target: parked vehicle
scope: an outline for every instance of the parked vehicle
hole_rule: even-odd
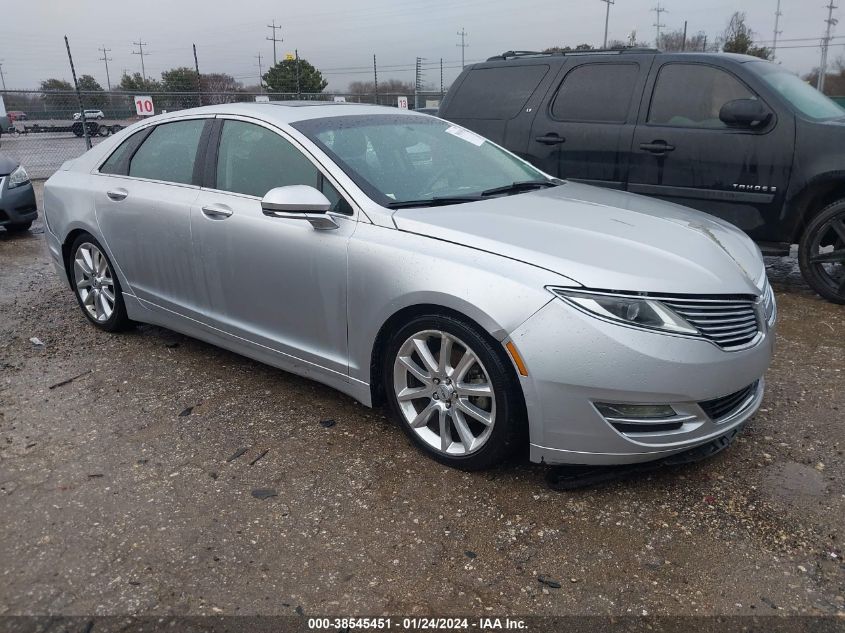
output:
[[[28,115],[22,111],[8,111],[7,114],[11,122],[17,121],[24,121],[28,119]]]
[[[105,116],[102,110],[91,109],[84,110],[86,120],[99,120],[105,118]],[[77,112],[73,116],[73,120],[79,120],[82,118],[81,113]]]
[[[0,153],[0,225],[10,232],[22,232],[28,230],[37,216],[37,208],[35,194],[27,172],[18,162]]]
[[[450,89],[439,110],[439,116],[462,125],[497,142],[551,174],[568,179],[641,194],[690,206],[722,218],[744,229],[767,254],[788,254],[791,244],[799,243],[800,266],[806,280],[822,297],[845,304],[845,114],[845,110],[780,66],[752,57],[726,54],[664,53],[654,50],[630,50],[544,54],[509,52],[465,69]]]
[[[102,142],[49,178],[44,189],[48,247],[58,270],[70,285],[86,318],[98,328],[114,332],[134,321],[158,324],[332,386],[369,406],[386,400],[410,440],[440,462],[467,469],[490,467],[528,441],[534,462],[610,464],[650,461],[730,438],[759,407],[774,340],[775,304],[759,251],[747,236],[730,224],[678,206],[553,178],[471,131],[427,115],[370,105],[255,103],[217,105],[151,117]]]

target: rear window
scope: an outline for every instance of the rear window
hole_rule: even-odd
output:
[[[639,65],[631,63],[621,64],[597,63],[577,66],[565,76],[552,105],[552,115],[555,119],[566,121],[621,123],[626,121],[633,94],[639,75]]]
[[[512,65],[489,68],[472,69],[448,104],[447,116],[456,119],[510,119],[517,115],[549,70],[549,65],[533,64],[531,65]]]

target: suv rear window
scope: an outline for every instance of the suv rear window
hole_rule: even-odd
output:
[[[448,117],[455,119],[510,119],[517,115],[549,70],[549,66],[542,64],[510,65],[497,67],[473,69],[467,76],[448,105]]]
[[[552,104],[551,116],[557,120],[569,121],[622,123],[626,121],[632,97],[639,75],[639,65],[632,63],[621,64],[595,63],[579,65],[566,75]]]

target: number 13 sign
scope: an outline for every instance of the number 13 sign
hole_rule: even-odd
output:
[[[150,116],[155,114],[154,102],[150,96],[136,96],[134,99],[136,110],[138,116]]]

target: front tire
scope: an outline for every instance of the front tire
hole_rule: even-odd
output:
[[[382,371],[384,386],[392,413],[413,443],[437,461],[464,470],[481,470],[497,465],[509,458],[525,435],[526,419],[521,391],[508,358],[499,346],[476,326],[451,316],[433,314],[417,317],[394,333],[388,344]]]
[[[5,227],[8,232],[13,233],[20,233],[28,231],[31,227],[34,221],[30,220],[30,221],[22,223],[16,224],[10,224]]]
[[[829,301],[840,304],[845,304],[845,200],[840,200],[826,207],[809,222],[802,236],[799,247],[799,262],[803,277],[816,292]]]
[[[69,274],[78,303],[83,313],[91,323],[102,330],[113,332],[125,329],[131,324],[127,315],[119,281],[114,273],[114,268],[100,245],[92,236],[85,234],[78,237],[71,246],[69,262]]]

